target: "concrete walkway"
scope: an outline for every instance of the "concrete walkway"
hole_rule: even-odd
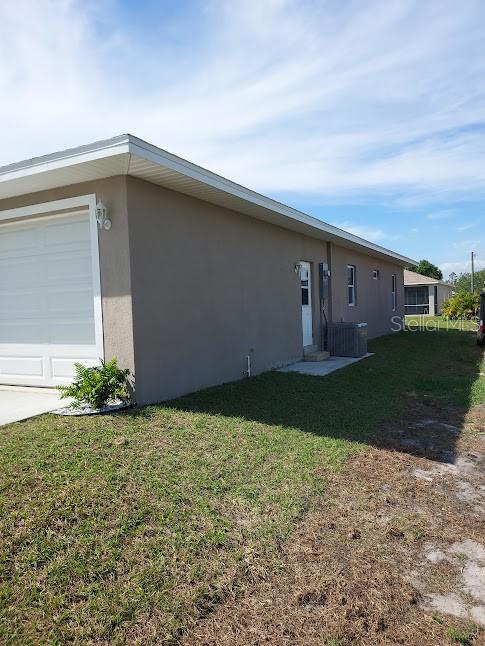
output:
[[[324,376],[373,355],[373,353],[368,353],[362,357],[357,358],[347,357],[339,357],[331,356],[326,360],[319,362],[311,362],[303,361],[292,364],[280,369],[281,372],[295,372],[315,376]]]
[[[29,418],[44,413],[51,411],[61,406],[61,401],[56,390],[41,388],[27,388],[11,386],[0,386],[0,425],[2,425]]]

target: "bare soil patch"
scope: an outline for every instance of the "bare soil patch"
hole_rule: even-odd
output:
[[[466,413],[414,405],[412,415],[384,431],[375,442],[383,448],[370,448],[352,457],[341,473],[321,473],[329,481],[324,496],[310,509],[289,541],[281,547],[282,566],[280,571],[229,599],[193,628],[183,643],[187,646],[299,645],[398,644],[414,645],[485,644],[485,406],[477,406]]]

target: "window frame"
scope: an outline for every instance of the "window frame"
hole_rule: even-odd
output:
[[[397,276],[396,274],[392,274],[391,281],[392,281],[391,288],[392,306],[392,310],[394,313],[397,309]]]
[[[300,279],[301,297],[302,307],[312,307],[312,290],[311,283],[312,279],[311,274],[311,263],[305,261],[305,263],[300,265]],[[307,284],[303,285],[302,273],[301,273],[303,269],[308,272],[308,276],[306,280]],[[306,292],[307,303],[304,302],[303,293]]]
[[[347,264],[347,303],[349,307],[355,307],[357,303],[356,276],[356,266],[351,264]],[[349,270],[352,275],[352,282],[349,282]],[[350,293],[352,293],[352,300],[350,300]],[[348,290],[352,290],[351,292]]]

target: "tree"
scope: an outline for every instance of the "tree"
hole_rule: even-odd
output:
[[[417,265],[409,268],[409,270],[431,278],[438,280],[442,280],[443,276],[442,271],[435,265],[426,259],[422,259]]]
[[[454,285],[454,290],[456,293],[467,292],[471,291],[471,275],[468,271],[464,273],[460,274]],[[475,292],[481,292],[485,287],[485,269],[483,269],[475,272],[475,278],[474,282],[475,288]]]

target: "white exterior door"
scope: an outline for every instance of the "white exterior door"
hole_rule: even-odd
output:
[[[312,299],[311,272],[310,263],[306,262],[300,262],[300,269],[301,292],[302,306],[302,318],[303,340],[303,345],[304,347],[313,345],[312,303]]]
[[[98,258],[93,259],[94,248],[97,256],[97,231],[94,223],[95,246],[93,242],[93,228],[88,208],[84,211],[54,216],[26,217],[13,221],[0,221],[0,384],[51,386],[70,382],[74,372],[74,362],[79,361],[86,365],[95,365],[102,354],[99,341],[102,334],[100,315]]]

